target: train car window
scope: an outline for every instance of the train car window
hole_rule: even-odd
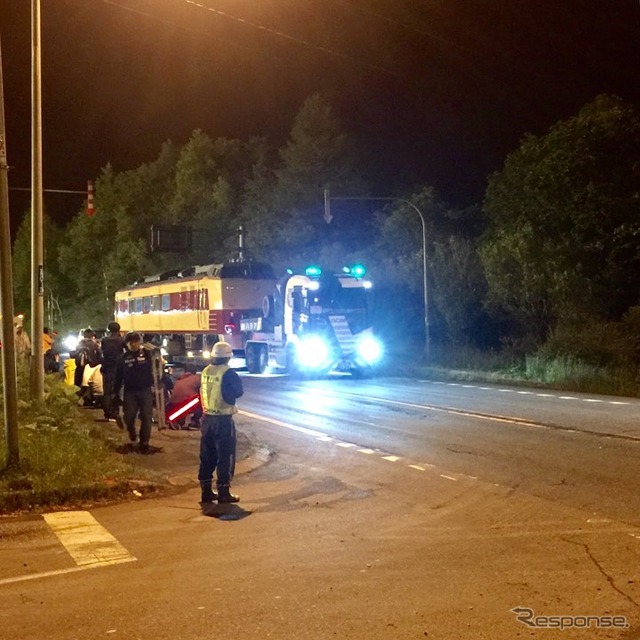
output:
[[[141,313],[142,311],[142,298],[136,298],[135,301],[135,309],[136,313]]]
[[[152,306],[152,311],[160,311],[161,309],[161,296],[159,295],[155,295],[154,297],[153,295]]]
[[[132,314],[133,313],[135,312],[135,299],[131,298],[128,301],[128,313]]]
[[[151,297],[146,295],[143,299],[143,312],[148,313],[151,311]]]
[[[168,311],[170,308],[170,294],[163,294],[162,297],[162,302],[161,307],[162,311]]]

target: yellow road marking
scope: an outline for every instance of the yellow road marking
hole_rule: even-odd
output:
[[[71,511],[46,514],[44,519],[79,567],[95,565],[110,565],[136,560],[132,555],[87,511]]]

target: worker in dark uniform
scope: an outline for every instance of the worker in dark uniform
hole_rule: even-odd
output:
[[[242,396],[243,388],[241,380],[236,372],[228,364],[232,354],[231,346],[224,342],[219,342],[214,345],[212,352],[212,363],[205,368],[201,375],[201,383],[200,396],[203,413],[201,431],[200,464],[198,478],[202,489],[201,503],[209,503],[216,500],[220,503],[233,503],[239,501],[239,497],[230,493],[230,484],[235,470],[236,436],[233,415],[237,412],[236,399]],[[217,495],[212,488],[213,474],[216,470]]]
[[[103,405],[104,419],[110,421],[116,421],[118,417],[118,412],[114,390],[116,370],[119,358],[126,350],[125,342],[120,333],[120,325],[116,322],[110,322],[107,327],[109,333],[103,338],[101,343],[103,356],[102,368],[104,400],[103,398]]]
[[[138,438],[135,425],[138,414],[141,422],[139,436],[139,443],[138,452],[143,453],[150,453],[149,443],[151,432],[154,393],[153,388],[154,383],[150,351],[142,346],[141,334],[134,332],[130,332],[125,336],[126,352],[120,357],[116,370],[114,386],[114,392],[118,398],[122,387],[123,419],[131,441],[135,443]]]

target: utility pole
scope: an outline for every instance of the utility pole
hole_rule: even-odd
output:
[[[31,32],[32,48],[32,218],[31,241],[32,257],[31,290],[32,299],[31,338],[31,387],[33,400],[39,402],[44,399],[44,373],[42,337],[44,326],[44,270],[43,229],[43,193],[42,170],[41,77],[41,35],[40,0],[32,0],[32,28]]]
[[[427,243],[426,224],[423,214],[417,206],[407,199],[396,197],[368,197],[364,196],[360,197],[337,197],[331,196],[329,189],[324,189],[324,218],[328,225],[333,218],[330,207],[331,200],[351,201],[392,201],[401,202],[412,208],[418,215],[421,221],[422,229],[423,269],[423,290],[424,320],[425,336],[424,355],[427,362],[430,358],[430,335],[428,305],[428,282],[426,250]]]
[[[0,335],[2,341],[1,358],[2,362],[4,418],[6,445],[6,466],[17,466],[19,462],[19,449],[17,407],[17,385],[12,278],[8,184],[8,173],[4,105],[2,56],[0,51],[0,311],[2,331]]]

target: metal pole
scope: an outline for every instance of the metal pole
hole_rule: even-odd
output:
[[[3,382],[4,420],[6,444],[6,466],[17,466],[19,462],[19,448],[17,406],[17,384],[12,279],[9,203],[8,194],[8,167],[7,160],[2,67],[2,60],[0,51],[0,241],[0,311],[2,331],[1,335],[2,343],[1,357]]]
[[[426,249],[427,245],[426,223],[422,212],[414,204],[407,200],[402,200],[414,209],[420,218],[422,226],[423,262],[423,288],[424,310],[425,341],[424,354],[427,361],[430,359],[430,334],[429,325],[428,302],[428,290],[427,267]]]
[[[324,189],[324,193],[325,211],[324,215],[326,223],[330,223],[332,216],[330,210],[330,200],[355,200],[364,201],[368,200],[389,201],[395,201],[402,202],[413,208],[420,218],[422,227],[423,263],[423,293],[424,315],[425,336],[424,355],[427,362],[430,358],[430,334],[428,304],[428,277],[426,252],[427,242],[426,223],[423,215],[419,208],[413,203],[403,198],[395,197],[337,197],[331,196],[329,190]]]
[[[32,267],[31,290],[32,295],[31,342],[31,380],[32,398],[37,401],[42,401],[44,397],[44,372],[42,339],[44,323],[43,208],[42,162],[41,83],[41,37],[40,0],[32,0],[32,172]]]

